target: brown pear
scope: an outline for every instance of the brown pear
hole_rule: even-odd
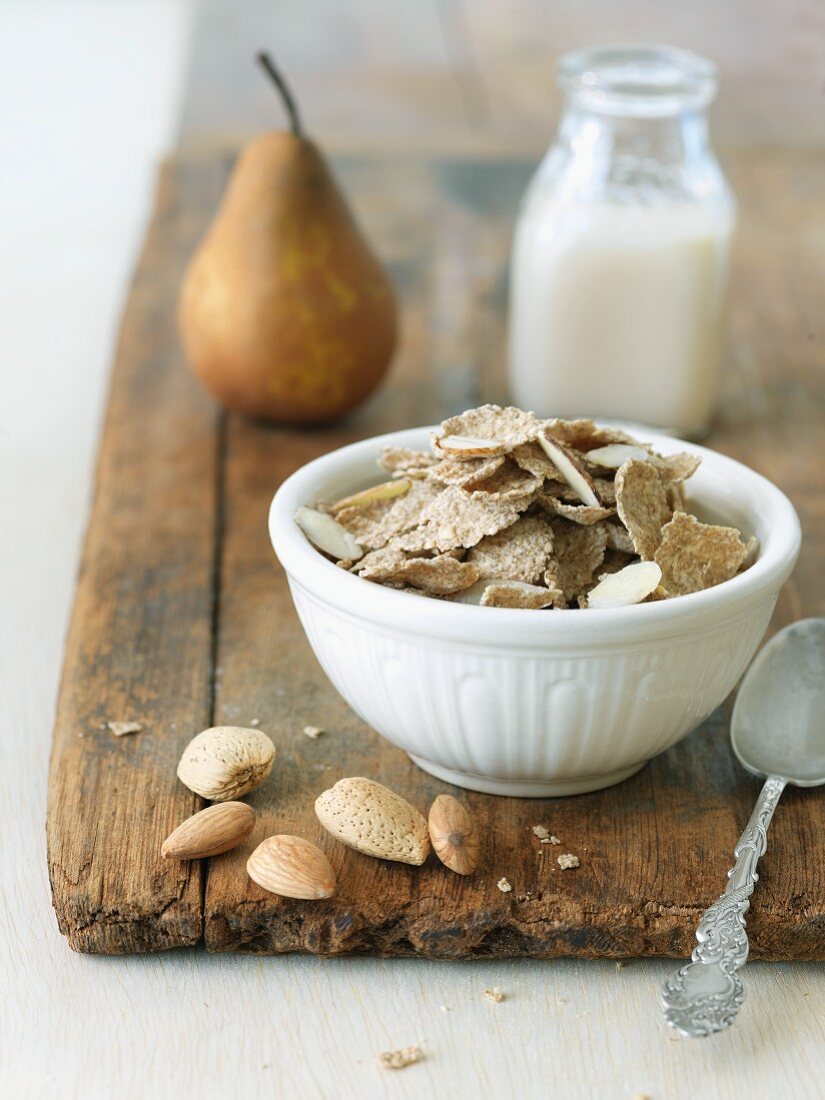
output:
[[[364,239],[318,148],[303,136],[297,111],[287,88],[267,57],[260,55],[261,62],[278,85],[292,121],[292,132],[272,132],[251,140],[239,157],[216,217],[185,274],[180,301],[180,327],[187,358],[203,385],[226,407],[257,418],[297,424],[321,423],[340,417],[374,391],[388,369],[397,339],[397,310],[390,282]]]

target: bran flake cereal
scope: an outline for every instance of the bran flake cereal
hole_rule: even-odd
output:
[[[547,567],[553,547],[553,528],[540,516],[526,516],[518,519],[509,527],[493,535],[485,537],[469,551],[467,560],[478,568],[480,576],[487,579],[516,580],[536,585]]]
[[[414,595],[477,606],[517,608],[534,611],[617,607],[678,597],[724,582],[752,564],[760,551],[756,539],[745,541],[737,529],[704,524],[686,511],[685,483],[695,472],[701,459],[688,452],[664,456],[620,429],[602,427],[589,420],[544,420],[526,411],[487,404],[446,420],[432,436],[430,452],[385,447],[377,466],[392,478],[330,504],[320,501],[299,510],[298,523],[317,550],[360,579]]]

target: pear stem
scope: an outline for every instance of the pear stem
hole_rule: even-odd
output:
[[[300,117],[296,103],[286,82],[267,52],[261,51],[256,55],[256,59],[271,79],[278,91],[289,118],[291,132],[294,136],[299,138],[303,137],[303,130]]]

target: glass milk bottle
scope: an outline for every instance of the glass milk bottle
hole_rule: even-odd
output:
[[[705,110],[717,90],[716,68],[695,54],[669,48],[619,47],[581,51],[563,57],[557,71],[566,99],[558,135],[528,188],[517,227],[512,256],[509,328],[509,379],[514,402],[541,415],[632,420],[691,437],[707,430],[717,390],[730,239],[735,215],[735,203],[708,140]]]

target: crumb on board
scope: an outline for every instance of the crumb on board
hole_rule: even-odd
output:
[[[260,718],[254,718],[250,720],[249,725],[252,727],[256,727],[260,726],[261,722]]]
[[[507,893],[512,891],[512,886],[506,877],[501,877],[496,884],[498,889],[503,893]]]
[[[548,829],[542,825],[533,825],[532,830],[533,834],[541,841],[549,840],[550,834]]]
[[[483,990],[483,996],[486,998],[496,1003],[500,1003],[505,1000],[505,995],[499,987],[494,987]]]
[[[565,853],[557,856],[557,862],[560,868],[563,870],[578,868],[580,864],[579,858],[573,854],[569,853]]]
[[[141,732],[143,728],[140,723],[133,721],[109,721],[105,724],[115,737],[119,737]]]
[[[325,731],[320,727],[308,725],[303,728],[303,735],[313,740],[318,739]]]
[[[419,1047],[414,1046],[398,1049],[400,1050],[381,1052],[378,1057],[378,1062],[381,1067],[395,1070],[402,1069],[410,1065],[417,1063],[423,1059],[423,1053]]]

